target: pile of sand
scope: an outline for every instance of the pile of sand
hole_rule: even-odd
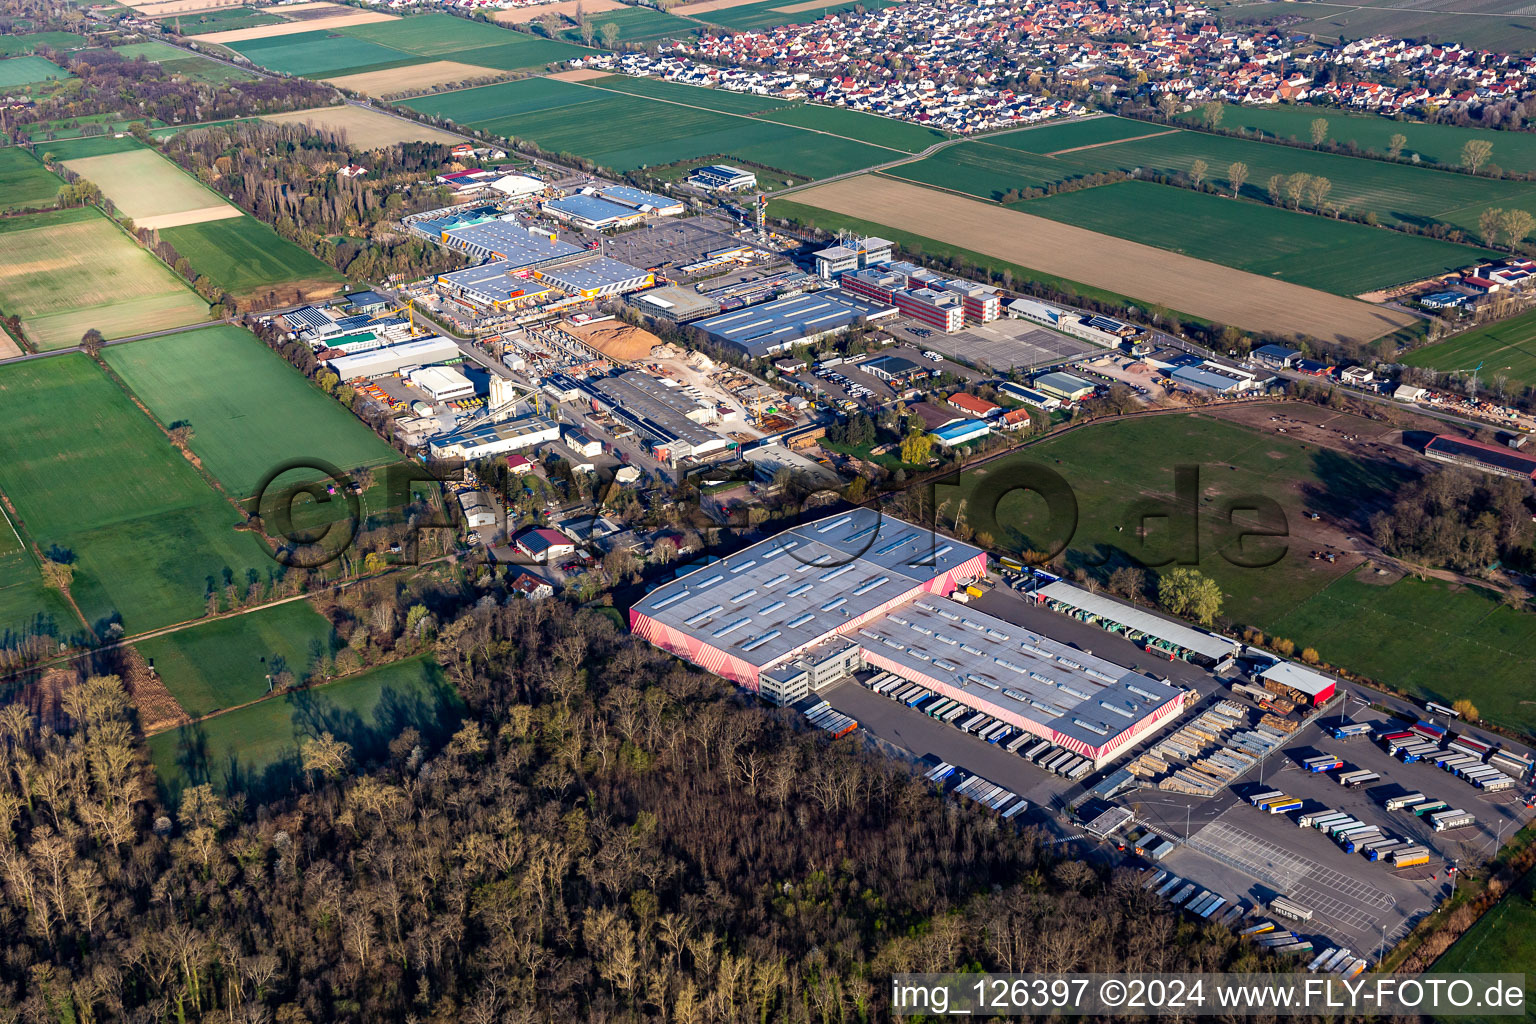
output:
[[[653,348],[663,344],[663,340],[648,331],[620,321],[602,321],[597,323],[579,324],[567,322],[561,325],[563,330],[597,350],[610,359],[627,362],[648,358]]]

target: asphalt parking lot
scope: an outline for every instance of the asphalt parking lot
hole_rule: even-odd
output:
[[[741,240],[720,229],[723,225],[700,218],[685,219],[667,219],[648,221],[642,226],[604,239],[604,253],[610,257],[640,267],[655,267],[671,264],[687,264],[699,261],[710,251],[743,244]]]

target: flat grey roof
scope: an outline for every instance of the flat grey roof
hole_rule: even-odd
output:
[[[796,653],[849,623],[980,554],[980,549],[867,509],[858,509],[790,529],[659,588],[633,607],[635,611],[760,667]]]
[[[519,269],[585,251],[580,246],[556,238],[552,241],[549,235],[544,233],[532,234],[526,228],[511,222],[496,220],[450,229],[444,233],[449,239],[497,253],[507,261],[511,269]]]
[[[834,290],[798,295],[744,308],[696,322],[694,325],[726,343],[735,345],[754,357],[804,338],[851,326],[862,317],[878,316],[895,308],[866,301],[841,290]]]
[[[696,447],[706,447],[712,442],[724,443],[721,435],[687,418],[687,413],[700,407],[697,403],[664,387],[641,371],[629,370],[614,376],[591,380],[587,383],[627,412]]]
[[[573,216],[594,224],[600,224],[636,216],[640,212],[631,207],[592,195],[578,194],[543,203],[543,208]]]
[[[851,638],[863,640],[868,650],[961,690],[968,695],[1099,748],[1178,695],[1179,690],[1144,675],[1013,624],[933,595],[926,595],[857,630]]]
[[[439,280],[448,285],[465,289],[503,301],[510,299],[513,293],[526,290],[532,285],[535,291],[545,290],[542,285],[511,276],[515,269],[509,262],[499,260],[440,275]]]
[[[1238,646],[1236,642],[1184,625],[1132,606],[1095,594],[1058,580],[1039,589],[1037,593],[1053,600],[1195,652],[1217,661],[1234,653]]]
[[[605,256],[599,256],[594,259],[539,271],[542,278],[570,291],[576,291],[632,284],[636,286],[646,278],[648,272]]]

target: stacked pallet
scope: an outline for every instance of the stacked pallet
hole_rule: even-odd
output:
[[[1267,713],[1261,717],[1259,724],[1261,728],[1269,728],[1288,736],[1296,730],[1300,723],[1271,713]]]

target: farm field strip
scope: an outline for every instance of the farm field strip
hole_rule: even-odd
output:
[[[62,180],[43,166],[41,162],[28,151],[19,147],[0,148],[0,210],[6,211],[18,209],[47,207],[53,205],[59,189],[63,184]]]
[[[70,77],[69,72],[40,56],[30,55],[0,59],[0,88],[13,88],[31,85],[46,81]]]
[[[453,134],[377,110],[351,105],[301,110],[263,116],[262,120],[274,123],[302,123],[333,131],[344,131],[350,143],[370,150],[405,142],[459,143],[461,139]],[[389,75],[393,72],[379,72],[374,75]]]
[[[22,319],[25,336],[40,349],[57,349],[78,344],[83,333],[94,326],[110,339],[162,328],[192,324],[209,318],[208,305],[158,260],[126,236],[118,226],[92,208],[29,215],[7,223],[0,234],[0,309]]]
[[[794,201],[953,243],[1024,266],[1093,286],[1127,293],[1136,298],[1244,329],[1366,340],[1389,333],[1413,321],[1410,315],[1255,275],[1072,226],[894,180],[866,175],[814,187],[796,194]]]
[[[1444,372],[1469,372],[1481,365],[1480,376],[1487,382],[1502,374],[1517,384],[1536,386],[1536,311],[1530,311],[1505,320],[1473,328],[1453,337],[1404,354],[1400,360],[1407,365],[1428,368]]]
[[[531,139],[548,151],[575,153],[620,172],[702,158],[734,158],[809,178],[839,174],[890,161],[892,151],[878,146],[706,107],[707,103],[737,102],[735,94],[710,95],[715,90],[697,90],[705,95],[698,106],[606,88],[610,80],[593,83],[569,83],[540,78],[403,101],[410,108],[488,132]]]
[[[0,489],[14,502],[22,527],[43,551],[56,551],[76,568],[70,592],[98,635],[109,622],[119,621],[129,634],[199,617],[206,610],[206,594],[219,588],[224,575],[244,580],[248,570],[264,571],[274,563],[254,533],[236,531],[241,518],[228,503],[213,492],[155,426],[97,366],[83,355],[72,355],[0,367],[0,417],[24,443],[0,465]],[[69,417],[57,415],[60,408],[75,410]]]
[[[192,36],[200,43],[215,43],[225,45],[233,43],[280,37],[316,31],[327,31],[365,24],[398,20],[396,16],[374,11],[365,11],[348,8],[343,8],[347,13],[333,15],[326,17],[296,21],[285,21],[229,30],[209,32]]]
[[[1356,295],[1449,272],[1496,254],[1453,243],[1299,213],[1226,197],[1142,181],[1128,181],[1016,203],[1010,208],[1258,274],[1341,295]]]
[[[472,83],[502,75],[500,71],[447,60],[436,60],[428,62],[375,71],[342,75],[321,79],[329,84],[380,99],[417,89],[430,89],[457,83]],[[286,115],[266,115],[270,119]]]
[[[241,498],[251,496],[269,473],[295,458],[319,457],[345,470],[400,461],[399,455],[337,401],[322,392],[246,330],[229,324],[104,349],[106,361],[161,423],[187,423],[193,430],[190,446],[206,467],[230,492]]]
[[[136,226],[148,228],[170,227],[211,220],[243,216],[243,212],[228,203],[153,149],[141,148],[131,151],[65,160],[64,165],[82,177],[95,183],[122,213],[134,220]]]

